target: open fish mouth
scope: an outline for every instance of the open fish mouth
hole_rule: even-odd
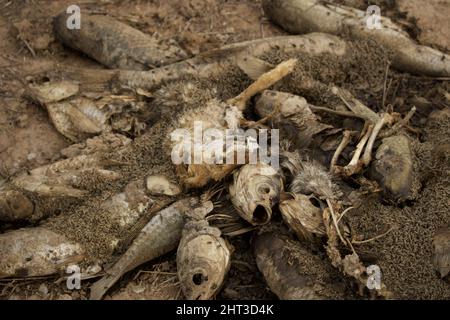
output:
[[[256,203],[256,205],[252,212],[251,217],[252,215],[252,223],[256,225],[262,225],[267,223],[270,221],[272,214],[272,208],[269,206],[263,203],[259,202],[260,203]]]

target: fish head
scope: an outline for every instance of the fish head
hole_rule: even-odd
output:
[[[177,252],[177,266],[181,287],[186,299],[193,300],[206,300],[212,298],[221,288],[230,266],[230,258],[231,254],[229,245],[225,240],[220,237],[220,230],[216,228],[207,226],[196,222],[197,225],[192,230],[185,230]]]
[[[233,184],[230,188],[230,193],[231,199],[235,207],[242,218],[254,225],[262,225],[267,223],[271,220],[273,206],[278,202],[283,186],[282,179],[278,172],[269,165],[261,164],[255,165],[247,165],[241,168],[235,175]]]

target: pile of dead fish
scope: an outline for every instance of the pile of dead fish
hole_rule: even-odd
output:
[[[386,199],[398,202],[413,198],[414,170],[409,138],[401,133],[416,109],[403,117],[395,113],[376,113],[343,88],[329,86],[312,79],[304,83],[310,86],[319,85],[343,102],[344,108],[314,106],[301,96],[270,90],[273,85],[291,73],[298,62],[295,58],[274,66],[256,57],[275,49],[298,56],[328,54],[340,57],[348,54],[349,46],[337,36],[344,27],[356,37],[374,38],[394,53],[393,67],[403,71],[431,76],[450,76],[450,56],[417,44],[387,18],[382,19],[384,29],[368,31],[363,20],[365,14],[353,8],[325,4],[312,0],[264,0],[263,5],[267,15],[284,29],[296,35],[255,40],[231,45],[205,55],[190,57],[173,42],[162,42],[108,17],[83,15],[83,26],[80,31],[66,29],[66,15],[62,14],[54,20],[55,33],[61,42],[87,55],[113,70],[98,70],[96,76],[111,84],[135,90],[135,94],[119,95],[94,95],[82,90],[75,80],[52,82],[28,87],[28,96],[46,109],[56,129],[75,144],[64,151],[65,159],[12,177],[0,190],[0,220],[10,222],[22,220],[37,221],[49,215],[35,207],[36,201],[50,196],[62,199],[81,198],[90,192],[79,187],[78,177],[84,173],[110,184],[118,179],[118,173],[107,168],[117,165],[101,155],[107,150],[124,153],[134,142],[119,133],[138,134],[146,130],[144,96],[152,97],[152,89],[190,75],[206,79],[218,75],[229,66],[238,66],[254,82],[240,94],[229,100],[212,99],[196,113],[184,114],[179,126],[192,132],[195,121],[202,121],[204,128],[229,129],[252,128],[266,131],[271,139],[271,130],[287,125],[295,130],[295,142],[280,136],[280,169],[265,163],[223,164],[178,164],[178,182],[161,175],[152,175],[131,183],[122,191],[104,202],[103,209],[125,229],[136,225],[143,213],[153,209],[154,214],[114,265],[104,271],[104,276],[91,287],[91,299],[100,299],[126,273],[149,261],[177,249],[178,275],[184,296],[189,299],[211,299],[219,292],[227,276],[233,250],[226,238],[252,231],[256,263],[271,290],[281,299],[315,299],[328,298],[326,287],[335,292],[334,297],[345,297],[344,293],[319,279],[319,272],[331,265],[364,290],[369,277],[366,267],[359,258],[357,244],[344,215],[356,205],[357,195],[346,192],[344,179],[350,177],[373,189],[381,188]],[[83,261],[85,254],[83,247],[44,227],[36,227],[10,231],[0,235],[0,278],[55,275],[70,264]],[[304,152],[315,136],[336,129],[321,122],[317,113],[328,113],[361,121],[362,132],[342,131],[342,138],[330,150],[335,153],[327,169]],[[217,213],[211,190],[207,190],[201,197],[192,196],[155,206],[152,195],[163,195],[179,199],[184,190],[202,190],[217,182],[233,208],[234,214]],[[435,238],[435,262],[443,277],[450,271],[450,239],[448,230],[443,230]],[[293,240],[269,229],[274,215],[279,214],[297,239]],[[372,295],[385,298],[392,296],[383,283],[370,290]],[[251,104],[261,120],[255,122],[244,118],[244,112]],[[351,161],[344,166],[341,155],[348,146],[355,146]],[[313,261],[314,270],[309,270],[295,259]],[[328,261],[313,254],[312,246],[324,252]],[[371,181],[362,176],[363,170],[370,172]],[[244,227],[229,230],[230,222]],[[92,276],[87,269],[82,278]],[[241,146],[245,155],[250,151]]]

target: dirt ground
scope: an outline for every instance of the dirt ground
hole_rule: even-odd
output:
[[[409,135],[414,139],[415,166],[420,176],[420,187],[414,200],[402,205],[382,201],[379,194],[368,196],[363,205],[349,213],[349,221],[355,233],[366,240],[392,229],[386,236],[360,246],[359,250],[369,254],[381,268],[385,284],[399,299],[450,299],[450,283],[438,277],[431,263],[432,248],[431,241],[436,230],[450,224],[450,189],[448,148],[450,132],[450,117],[443,116],[436,120],[428,120],[431,112],[450,107],[449,81],[417,77],[391,70],[385,75],[390,54],[372,44],[356,42],[353,56],[340,60],[306,57],[294,73],[290,82],[281,84],[279,90],[295,93],[297,83],[307,74],[320,81],[345,87],[376,111],[383,110],[383,101],[404,116],[413,103],[418,109],[411,122],[417,133]],[[98,63],[60,44],[55,38],[52,28],[52,18],[71,5],[72,1],[31,0],[17,1],[0,0],[0,122],[0,187],[11,176],[65,158],[61,151],[72,144],[54,128],[45,110],[26,97],[26,84],[47,80],[40,70],[76,67],[103,69]],[[259,0],[158,0],[146,1],[85,0],[77,2],[82,11],[109,15],[144,32],[162,39],[174,39],[190,56],[232,43],[287,34],[265,17]],[[90,264],[107,264],[113,262],[118,255],[104,246],[111,236],[123,239],[130,235],[116,233],[101,212],[96,212],[97,205],[122,188],[130,181],[150,172],[172,171],[165,157],[158,157],[174,111],[168,107],[169,112],[160,114],[161,120],[140,137],[134,137],[133,153],[113,157],[130,162],[123,172],[124,177],[112,185],[95,185],[89,199],[82,203],[48,204],[51,211],[65,212],[40,223],[88,246]],[[419,42],[450,53],[449,32],[450,1],[389,0],[385,1],[342,0],[336,1],[364,9],[369,3],[381,5],[382,12],[404,27]],[[141,267],[122,278],[107,295],[105,299],[178,299],[182,296],[176,273],[175,253],[171,253]],[[272,299],[277,298],[268,288],[255,263],[251,248],[252,233],[230,239],[235,248],[230,273],[217,299]],[[0,279],[0,299],[52,299],[71,300],[88,298],[91,281],[83,281],[81,290],[69,291],[61,275],[34,279]],[[238,94],[250,82],[239,71],[231,70],[228,74],[205,83],[198,79],[192,79],[200,92],[192,104],[211,94],[210,86],[216,86],[222,99]],[[319,92],[310,92],[302,95],[310,102],[321,106],[329,101]],[[155,100],[164,107],[179,98],[163,96],[162,92]],[[262,58],[273,63],[280,62],[287,58],[274,53]],[[3,231],[21,226],[5,224],[0,226]],[[347,299],[357,298],[349,287]],[[86,178],[83,184],[96,183]],[[170,89],[180,90],[178,84]],[[282,221],[278,214],[274,221]],[[439,151],[438,146],[447,146]]]

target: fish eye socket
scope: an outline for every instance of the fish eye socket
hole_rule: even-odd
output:
[[[261,194],[269,194],[271,190],[270,187],[266,186],[260,186],[258,190]]]
[[[208,277],[203,275],[202,273],[195,273],[192,278],[192,282],[196,285],[200,285],[208,281]]]
[[[310,197],[312,198],[309,198],[310,203],[314,206],[318,208],[322,208],[321,207],[319,200],[314,197]]]

